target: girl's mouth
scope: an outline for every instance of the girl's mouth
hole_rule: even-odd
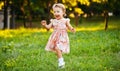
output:
[[[56,18],[60,17],[58,16],[60,15],[55,15]]]

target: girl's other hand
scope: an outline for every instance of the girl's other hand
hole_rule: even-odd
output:
[[[44,27],[47,23],[46,20],[42,20],[41,23]]]
[[[74,34],[76,31],[73,27],[71,30]]]

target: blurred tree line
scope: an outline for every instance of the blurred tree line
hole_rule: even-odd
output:
[[[76,22],[75,20],[76,27],[78,24],[79,17],[80,18],[84,16],[85,17],[91,17],[96,15],[103,16],[104,16],[105,21],[106,21],[105,25],[105,29],[107,29],[108,22],[109,12],[112,13],[113,13],[114,16],[120,16],[120,0],[0,0],[0,5],[3,1],[4,3],[4,7],[3,5],[4,11],[4,16],[6,16],[6,12],[5,10],[9,7],[11,8],[11,12],[13,15],[14,17],[14,13],[16,17],[14,18],[23,20],[24,27],[28,27],[26,25],[26,21],[28,21],[30,25],[31,28],[32,26],[32,21],[35,20],[39,20],[46,19],[49,23],[49,19],[53,17],[51,8],[54,3],[63,3],[65,6],[67,10],[67,17],[71,17],[75,18]]]

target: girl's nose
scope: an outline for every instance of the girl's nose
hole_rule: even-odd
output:
[[[57,15],[57,13],[54,13],[54,15]]]

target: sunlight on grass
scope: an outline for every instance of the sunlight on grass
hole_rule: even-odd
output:
[[[10,30],[0,30],[0,37],[5,37],[3,38],[12,37],[12,33],[11,35]]]
[[[97,27],[93,28],[87,28],[83,27],[81,28],[76,28],[76,31],[92,31],[103,30],[104,28]]]
[[[91,31],[104,30],[105,29],[103,25],[102,27],[97,27],[85,28],[87,27],[76,28],[76,31]],[[115,26],[110,26],[112,25],[108,26],[108,29],[117,29],[119,27]]]
[[[47,32],[47,30],[45,29],[32,29],[28,28],[30,29],[23,28],[19,28],[19,29],[10,30],[8,29],[4,30],[0,30],[0,37],[4,37],[5,38],[9,37],[13,37],[17,35],[21,34],[24,36],[26,36],[30,34],[28,33],[41,32]],[[14,32],[14,36],[13,34]],[[23,34],[23,33],[24,33],[25,34]]]
[[[44,28],[38,29],[29,29],[21,28],[19,29],[10,30],[8,29],[4,30],[0,30],[0,37],[8,38],[9,37],[14,37],[16,35],[22,34],[23,36],[27,36],[27,34],[35,32],[48,32],[47,29],[42,29]],[[103,30],[105,28],[94,27],[96,28],[87,28],[84,27],[80,28],[75,28],[77,32],[78,31],[90,31]],[[54,31],[52,30],[52,29],[48,31],[50,32]],[[14,32],[14,36],[13,34]],[[26,32],[26,33],[25,34],[25,32]],[[24,33],[24,34],[23,35],[23,33]]]
[[[4,30],[0,30],[0,37],[4,37],[5,38],[10,37],[14,37],[16,35],[24,33],[24,34],[23,35],[23,36],[27,36],[29,33],[40,32],[48,32],[48,30],[44,28],[39,28],[41,29],[35,28],[34,29],[26,28],[28,29],[24,28],[20,28],[18,29],[10,30],[8,29]],[[96,27],[77,27],[75,28],[77,32],[78,31],[91,31],[104,30],[104,25],[102,24]],[[115,29],[120,28],[118,26],[110,25],[109,24],[108,29]],[[49,32],[52,32],[53,30],[54,29],[50,29]],[[12,34],[14,31],[15,34],[14,35]],[[25,33],[23,32],[27,32]],[[70,32],[70,31],[69,30],[69,32]]]

